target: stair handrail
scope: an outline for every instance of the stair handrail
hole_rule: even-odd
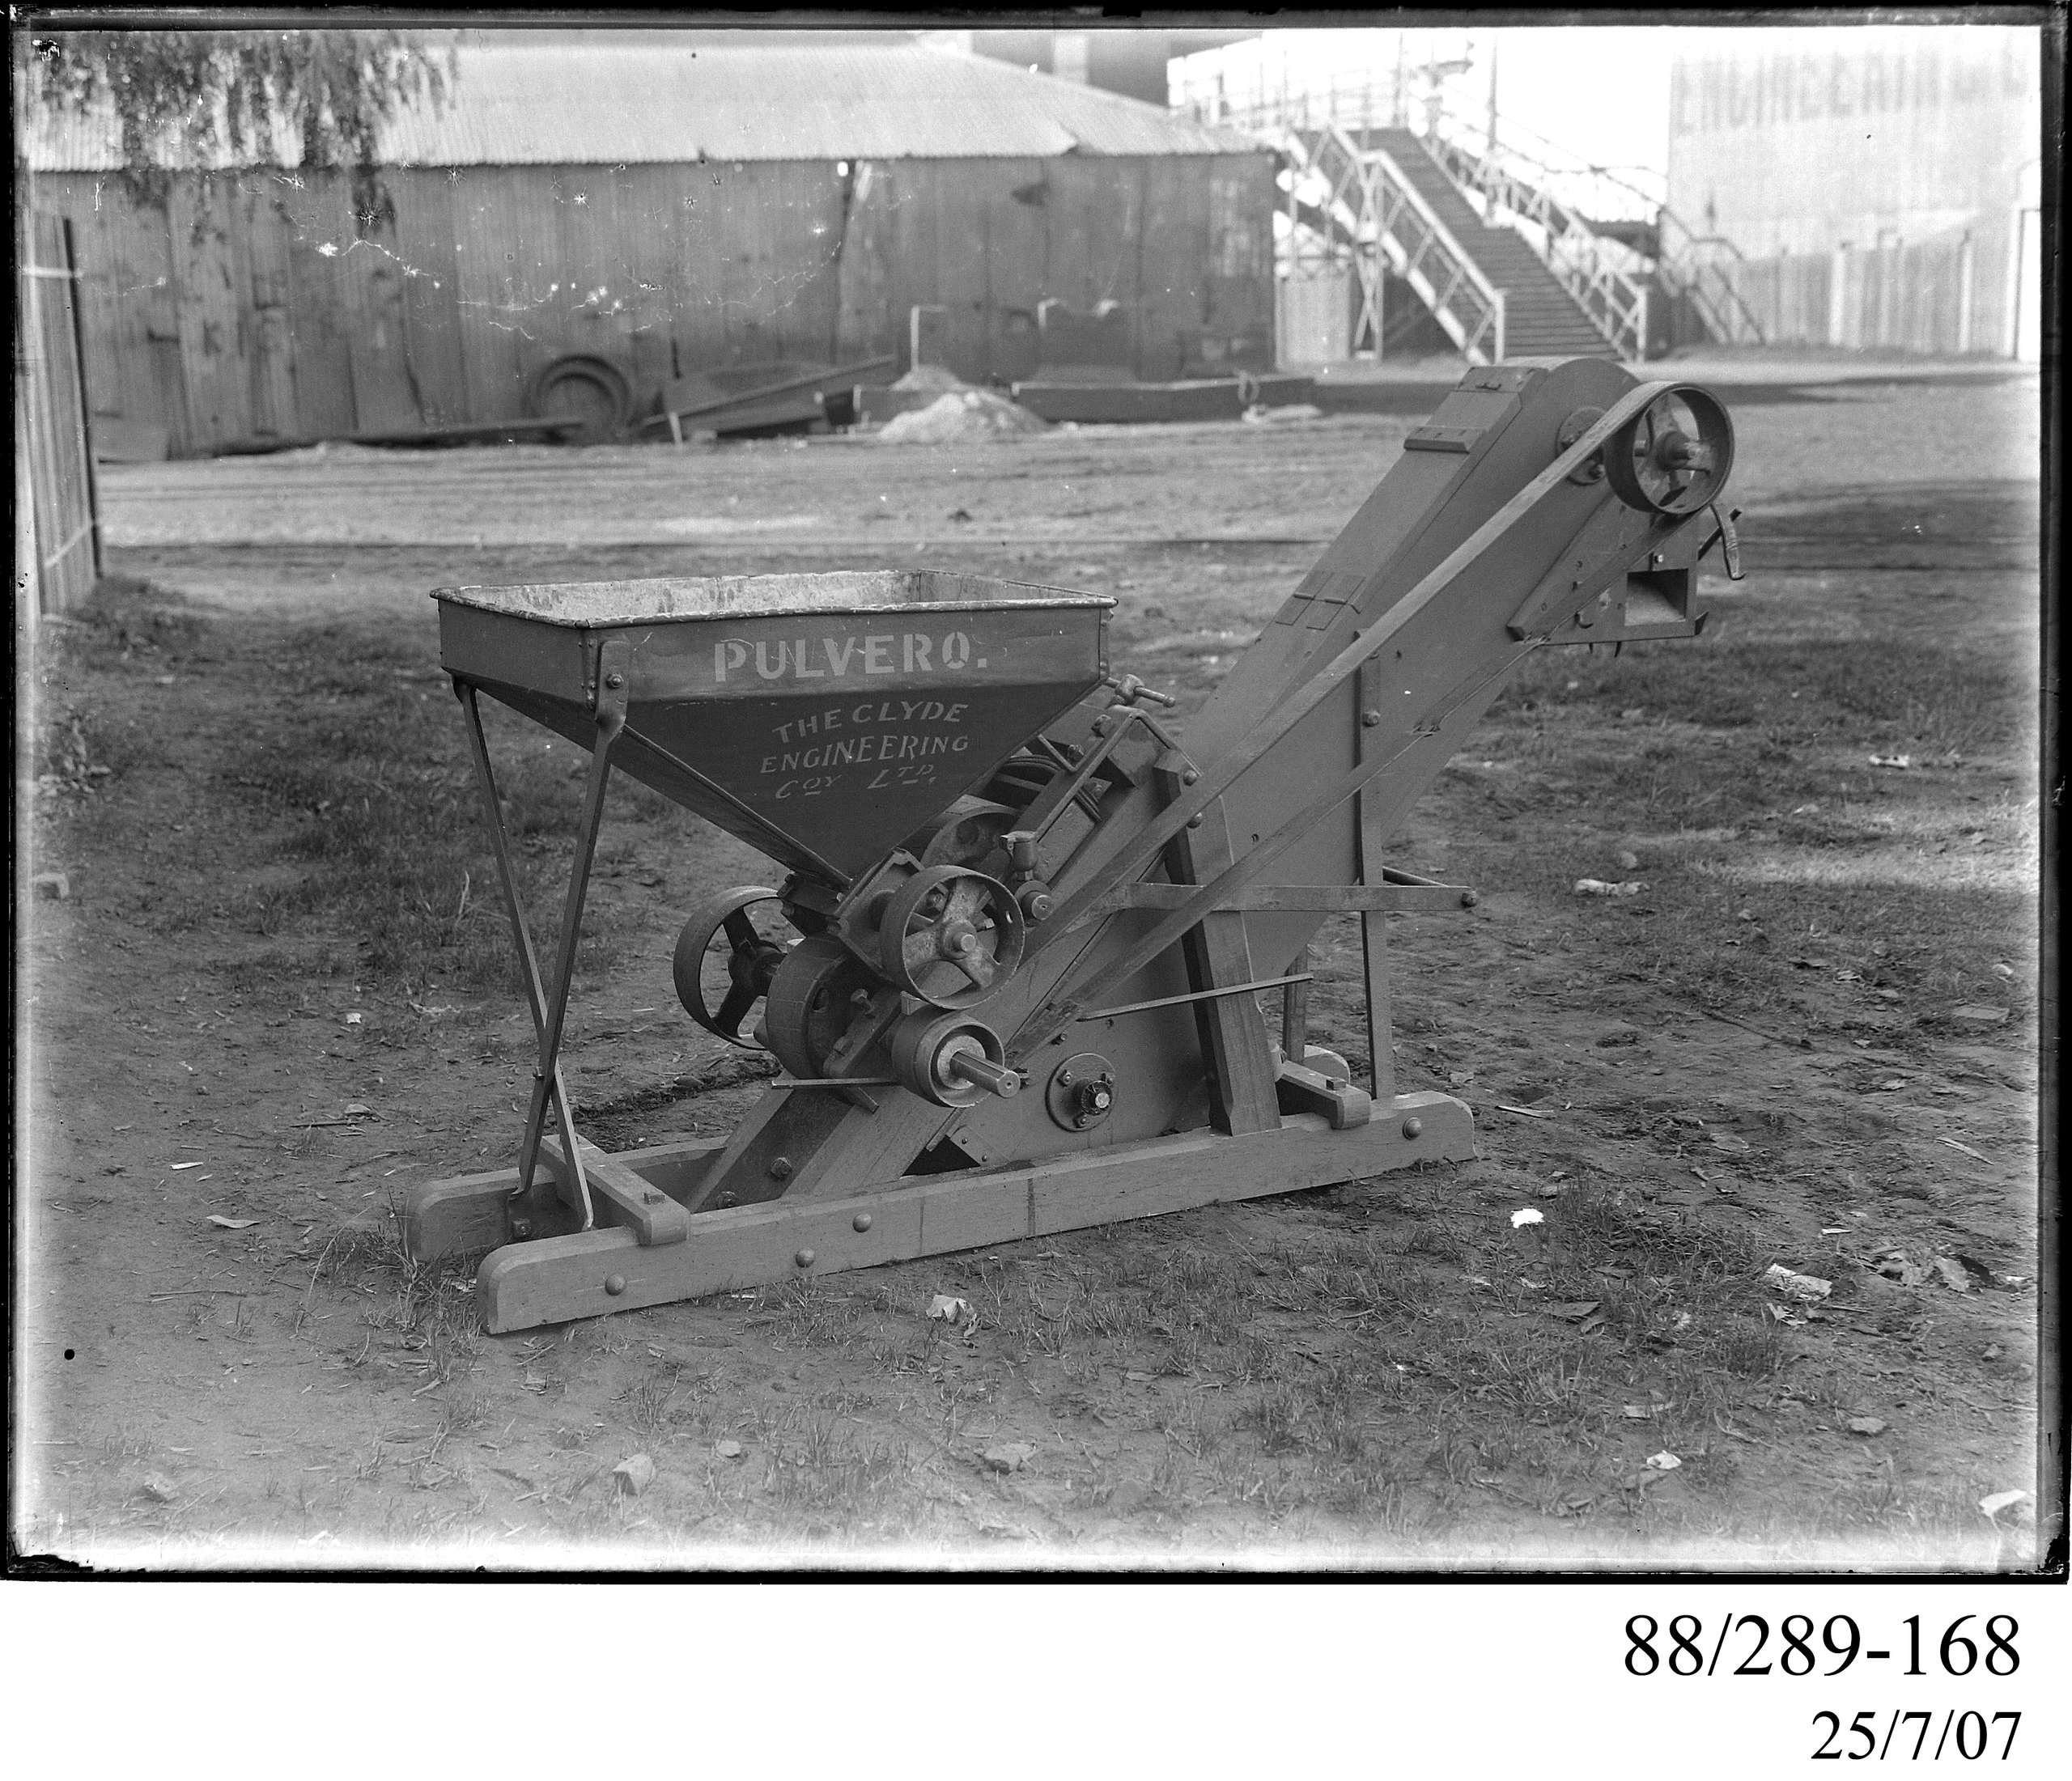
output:
[[[1324,179],[1329,194],[1321,207],[1352,248],[1362,286],[1362,312],[1355,329],[1356,341],[1371,333],[1378,350],[1382,333],[1380,286],[1357,250],[1370,244],[1418,296],[1470,363],[1493,363],[1505,356],[1506,326],[1505,295],[1491,281],[1386,151],[1357,144],[1335,123],[1306,131],[1291,127],[1269,134],[1293,163]],[[1406,214],[1415,219],[1416,238],[1401,223]],[[1297,206],[1308,207],[1297,190],[1293,193]]]
[[[1713,338],[1724,344],[1764,344],[1765,337],[1760,323],[1741,294],[1737,279],[1726,269],[1726,263],[1742,264],[1745,257],[1733,240],[1718,234],[1698,235],[1665,204],[1658,211],[1656,266],[1666,285],[1692,300]],[[1671,229],[1681,239],[1675,252],[1668,246]]]
[[[1583,252],[1580,238],[1599,239],[1595,223],[1609,219],[1599,215],[1584,218],[1573,204],[1555,198],[1544,189],[1548,182],[1585,177],[1637,198],[1651,214],[1632,220],[1653,221],[1656,252],[1647,255],[1667,288],[1693,301],[1709,333],[1722,343],[1763,342],[1763,329],[1722,260],[1742,261],[1739,248],[1724,235],[1698,235],[1658,193],[1613,169],[1597,166],[1557,167],[1544,155],[1516,145],[1521,133],[1557,155],[1566,152],[1547,138],[1514,123],[1499,129],[1492,152],[1487,146],[1479,157],[1441,129],[1488,139],[1486,128],[1441,112],[1425,139],[1444,145],[1442,155],[1496,171],[1519,194],[1538,192],[1549,209],[1565,217],[1578,237],[1572,251],[1586,265],[1607,258],[1600,248]],[[1548,227],[1527,200],[1522,206],[1490,194],[1492,201]]]
[[[1436,121],[1423,140],[1443,172],[1458,185],[1480,193],[1494,211],[1504,210],[1535,226],[1543,237],[1535,252],[1609,345],[1628,360],[1645,358],[1648,344],[1646,286],[1614,261],[1595,231],[1576,212],[1507,163],[1505,150],[1494,143],[1478,155],[1443,133]]]
[[[1385,200],[1373,207],[1378,242],[1399,277],[1409,285],[1472,364],[1501,362],[1505,353],[1505,294],[1493,283],[1386,150],[1355,144],[1342,127],[1333,123],[1326,130],[1341,155],[1354,159],[1368,174],[1369,201]],[[1422,233],[1413,243],[1397,226],[1405,211],[1414,216]],[[1454,307],[1464,294],[1477,301]],[[1381,320],[1377,309],[1374,325],[1378,339]]]
[[[1540,229],[1547,244],[1539,257],[1618,350],[1643,357],[1645,346],[1645,287],[1606,251],[1598,225],[1607,220],[1633,221],[1652,229],[1654,251],[1632,250],[1650,264],[1666,290],[1689,300],[1709,333],[1722,343],[1762,342],[1764,332],[1730,269],[1744,257],[1726,236],[1694,231],[1657,192],[1611,167],[1556,164],[1569,151],[1513,121],[1501,127],[1492,146],[1485,125],[1441,111],[1426,113],[1423,125],[1390,114],[1384,125],[1373,114],[1370,87],[1341,95],[1334,87],[1324,102],[1328,121],[1310,135],[1336,135],[1347,153],[1361,154],[1344,134],[1345,97],[1356,127],[1410,127],[1433,150],[1448,175]],[[1277,102],[1263,93],[1256,104],[1229,108],[1225,118],[1271,142],[1300,139],[1293,114],[1314,116],[1315,95],[1289,95]],[[1638,214],[1612,218],[1610,204],[1599,201],[1586,215],[1573,201],[1554,196],[1551,184],[1590,180],[1601,201],[1611,191],[1638,205]],[[1479,135],[1485,144],[1480,155],[1454,138]],[[1538,148],[1519,146],[1519,137],[1530,138]],[[1307,150],[1294,158],[1310,164]]]

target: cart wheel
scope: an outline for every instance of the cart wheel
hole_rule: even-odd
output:
[[[584,422],[577,439],[583,443],[598,443],[617,437],[626,427],[631,408],[631,392],[625,377],[609,361],[592,354],[571,354],[551,361],[534,376],[526,392],[526,412],[535,419],[564,415]]]
[[[740,887],[725,891],[704,905],[686,922],[675,948],[672,972],[680,1001],[695,1023],[731,1044],[749,1050],[763,1049],[742,1036],[741,1026],[757,1003],[767,998],[772,977],[787,955],[786,945],[758,929],[749,912],[758,904],[777,904],[780,893],[765,887]],[[724,973],[724,990],[715,1009],[707,985]]]

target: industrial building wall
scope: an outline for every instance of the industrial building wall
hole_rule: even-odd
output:
[[[2032,247],[2040,153],[2040,32],[2032,27],[1719,29],[1682,34],[1671,76],[1667,203],[1698,233],[1726,237],[1743,257],[1731,274],[1774,341],[1848,346],[1900,346],[1938,352],[2012,353],[2037,278]]]
[[[1114,300],[1128,314],[1136,375],[1157,380],[1231,363],[1267,370],[1273,363],[1272,160],[1264,154],[1230,157],[866,163],[855,186],[842,267],[842,337],[846,346],[880,351],[902,336],[909,304],[939,303],[947,310],[947,363],[971,381],[1029,376],[1040,361],[1036,310],[1047,297],[1084,310]]]
[[[138,201],[113,175],[39,175],[37,202],[72,218],[81,269],[88,378],[96,413],[164,426],[176,456],[264,437],[322,437],[518,418],[530,378],[557,356],[585,352],[610,358],[627,376],[640,407],[664,380],[707,366],[781,358],[843,359],[900,350],[911,303],[947,305],[951,367],[971,380],[1025,375],[1036,364],[1035,307],[1046,296],[1087,307],[1110,297],[1130,309],[1141,376],[1169,376],[1200,362],[1272,362],[1271,162],[1251,156],[987,160],[412,168],[384,174],[394,216],[362,240],[344,176],[269,172],[174,177],[162,201]]]

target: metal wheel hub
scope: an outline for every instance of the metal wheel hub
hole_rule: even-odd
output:
[[[1114,1064],[1104,1054],[1085,1051],[1067,1057],[1055,1068],[1045,1088],[1046,1108],[1054,1122],[1068,1130],[1087,1130],[1105,1122],[1114,1111],[1116,1074]]]

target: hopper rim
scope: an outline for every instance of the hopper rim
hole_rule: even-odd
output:
[[[981,600],[868,601],[833,592],[783,604],[731,604],[716,609],[664,612],[559,610],[524,599],[485,597],[634,590],[647,586],[797,580],[809,578],[787,575],[693,578],[657,577],[618,581],[448,586],[430,590],[435,601],[568,630],[588,630],[796,617],[967,613],[1051,609],[1113,610],[1118,603],[1113,596],[946,570],[923,571],[1014,592],[1000,598]],[[831,572],[836,574],[895,575],[916,573],[905,569]]]

